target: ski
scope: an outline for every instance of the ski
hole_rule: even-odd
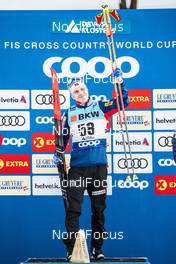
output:
[[[52,80],[52,84],[53,104],[54,120],[54,124],[55,144],[55,151],[59,154],[61,158],[63,163],[63,167],[58,167],[58,172],[60,176],[61,181],[60,181],[62,193],[63,197],[66,198],[66,188],[63,186],[66,186],[67,182],[64,183],[64,181],[67,181],[67,175],[65,158],[64,151],[64,142],[62,130],[62,122],[61,111],[60,100],[59,87],[57,75],[56,71],[53,69],[51,69]]]

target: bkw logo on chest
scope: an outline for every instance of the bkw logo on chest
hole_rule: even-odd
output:
[[[92,118],[97,117],[99,117],[99,111],[92,111],[92,112],[80,114],[78,116],[79,121],[80,120]]]

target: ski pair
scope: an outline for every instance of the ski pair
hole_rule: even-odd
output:
[[[125,158],[125,160],[128,176],[131,180],[130,173],[130,171],[128,167],[128,161],[127,152],[129,152],[129,154],[132,166],[132,178],[133,180],[137,178],[137,176],[135,175],[132,156],[130,143],[126,117],[124,104],[123,101],[122,90],[120,80],[120,79],[114,77],[114,72],[117,67],[117,59],[114,41],[112,26],[111,21],[111,15],[116,21],[120,22],[120,17],[116,10],[109,10],[108,5],[104,5],[102,6],[103,10],[101,13],[96,16],[96,23],[100,25],[103,21],[104,23],[109,53],[109,57],[111,65],[112,71],[112,78],[114,86],[113,94],[115,95],[118,112],[119,121],[120,129],[119,133],[120,132],[122,136],[123,146]],[[120,110],[120,106],[119,102],[118,97],[120,98],[121,108],[122,106],[122,111]],[[124,135],[126,135],[127,142],[127,146],[126,144]],[[124,123],[124,127],[123,129],[123,125]]]

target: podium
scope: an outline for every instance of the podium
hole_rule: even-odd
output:
[[[113,262],[113,263],[130,264],[151,264],[146,257],[136,257],[132,258],[106,258],[106,259],[102,261],[98,261],[99,263],[110,264]],[[30,258],[25,261],[18,264],[27,264],[25,263],[34,264],[58,264],[63,263],[61,264],[68,262],[63,258]],[[92,264],[97,264],[97,262],[91,261]]]

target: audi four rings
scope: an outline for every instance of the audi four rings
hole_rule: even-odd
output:
[[[122,158],[118,160],[118,164],[119,168],[124,169],[129,168],[127,169],[131,169],[133,168],[137,169],[139,168],[144,169],[148,166],[148,162],[147,159],[143,158],[139,159],[140,158],[136,158],[130,159],[131,158],[125,159],[126,158]]]
[[[8,116],[9,115],[4,116],[0,115],[0,126],[23,126],[25,123],[25,118],[22,116],[14,116],[16,115]]]
[[[38,94],[35,99],[36,103],[40,105],[49,105],[51,104],[52,106],[53,102],[53,95],[47,94]],[[58,95],[60,96],[60,103],[61,105],[65,103],[66,99],[64,95],[62,94]]]
[[[172,147],[172,141],[173,137],[172,136],[168,136],[168,137],[163,136],[158,139],[158,144],[162,147],[167,147],[165,146]]]

